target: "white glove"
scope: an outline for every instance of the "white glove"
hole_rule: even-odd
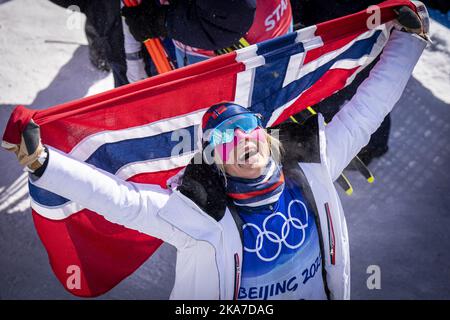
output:
[[[126,75],[129,82],[132,83],[147,78],[148,76],[145,70],[145,64],[143,59],[141,58],[142,59],[130,60],[126,59],[127,69]]]

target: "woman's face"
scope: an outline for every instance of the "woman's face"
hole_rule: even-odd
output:
[[[242,178],[253,179],[258,177],[261,175],[269,160],[270,150],[267,134],[264,129],[258,127],[249,133],[246,133],[240,129],[236,129],[235,132],[234,141],[216,146],[215,151],[221,159],[224,166],[225,172],[229,175]]]

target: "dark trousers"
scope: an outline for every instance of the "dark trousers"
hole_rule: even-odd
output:
[[[126,76],[126,66],[124,46],[124,42],[121,17],[120,12],[120,0],[49,0],[58,5],[66,8],[70,6],[75,5],[79,7],[82,13],[86,14],[87,22],[87,35],[89,39],[89,44],[94,50],[103,54],[107,61],[113,73],[115,86],[116,87],[129,83]]]

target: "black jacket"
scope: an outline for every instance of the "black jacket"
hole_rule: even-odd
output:
[[[253,23],[256,7],[256,0],[177,0],[171,2],[166,18],[167,36],[173,39],[178,40],[187,45],[208,50],[215,50],[230,46],[235,43],[247,33]]]

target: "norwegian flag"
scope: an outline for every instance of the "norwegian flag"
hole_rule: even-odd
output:
[[[166,181],[185,166],[198,149],[198,129],[204,111],[210,106],[221,101],[233,101],[262,114],[264,126],[274,126],[311,105],[315,104],[350,84],[357,74],[380,54],[389,37],[395,15],[392,9],[405,4],[417,11],[414,4],[406,0],[389,0],[378,5],[380,12],[364,11],[307,28],[206,61],[103,93],[43,110],[30,110],[20,106],[15,109],[8,123],[3,139],[4,144],[20,144],[20,132],[31,118],[40,126],[43,143],[67,153],[71,156],[126,180],[134,182],[156,184],[166,187]],[[47,251],[53,271],[66,289],[74,295],[88,297],[103,294],[133,272],[155,252],[162,242],[155,238],[107,221],[101,216],[67,199],[37,187],[30,180],[29,189],[35,227]],[[81,269],[81,286],[73,288],[67,284],[72,265]],[[191,149],[172,154],[180,136],[189,136]],[[378,13],[381,24],[371,29],[368,23]]]

